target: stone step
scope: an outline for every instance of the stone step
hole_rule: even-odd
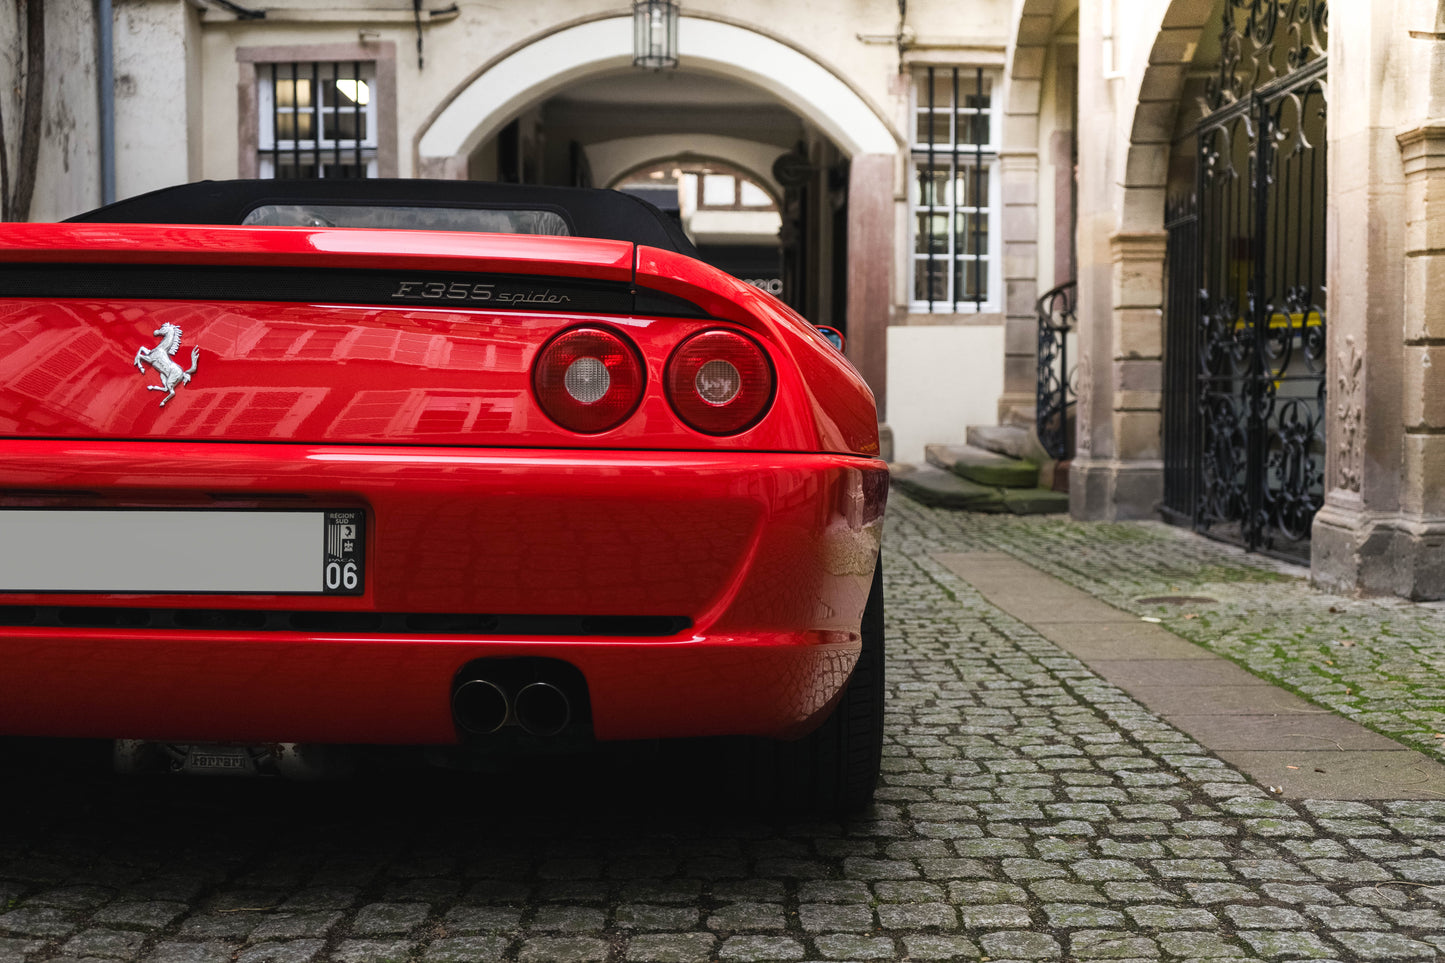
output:
[[[1042,514],[1068,511],[1068,496],[1037,488],[1023,489],[1009,489],[980,485],[937,467],[916,467],[909,465],[893,465],[892,484],[913,499],[928,506],[985,513]]]
[[[977,448],[1016,458],[1034,461],[1039,464],[1051,460],[1036,440],[1031,429],[1016,425],[968,426],[966,433],[967,443]]]
[[[999,489],[971,482],[940,468],[906,466],[906,470],[894,470],[892,484],[920,503],[934,507],[999,513],[1007,511]]]
[[[970,445],[953,445],[935,444],[924,447],[927,460],[930,464],[982,485],[1011,488],[1033,488],[1039,485],[1039,467],[1033,462],[997,453]]]
[[[1018,515],[1025,515],[1067,513],[1069,509],[1069,493],[1040,488],[1030,489],[1002,489],[1001,493],[1007,512]]]

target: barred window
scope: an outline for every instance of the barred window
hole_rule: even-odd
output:
[[[367,61],[344,62],[272,62],[257,65],[259,177],[268,179],[377,177],[377,134],[375,84],[375,64]]]
[[[916,74],[912,158],[916,174],[912,179],[911,206],[913,213],[913,310],[932,312],[973,312],[997,309],[999,281],[996,276],[997,151],[992,97],[994,78],[982,68],[929,68]]]

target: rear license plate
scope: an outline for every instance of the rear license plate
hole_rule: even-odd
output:
[[[74,510],[0,509],[0,592],[285,594],[362,595],[365,589],[365,513],[360,510],[238,511],[180,510]]]

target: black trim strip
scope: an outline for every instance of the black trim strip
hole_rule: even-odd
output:
[[[530,636],[668,637],[692,628],[691,619],[679,616],[516,615],[479,613],[419,613],[138,608],[67,606],[0,606],[0,627],[76,628],[184,631],[344,633],[399,635],[464,635],[498,637]]]
[[[311,268],[58,264],[0,264],[0,297],[93,298],[211,301],[267,301],[522,310],[702,318],[711,317],[700,306],[683,298],[617,281],[600,281],[546,276],[395,270],[315,269]]]

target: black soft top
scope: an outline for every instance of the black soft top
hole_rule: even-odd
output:
[[[509,210],[550,211],[564,218],[574,236],[628,241],[698,257],[697,252],[677,223],[656,207],[634,196],[611,190],[535,186],[468,181],[412,179],[324,179],[316,180],[251,180],[205,181],[156,190],[68,218],[72,222],[196,224],[234,225],[243,223],[248,214],[263,206],[308,204],[461,208],[505,211]]]

